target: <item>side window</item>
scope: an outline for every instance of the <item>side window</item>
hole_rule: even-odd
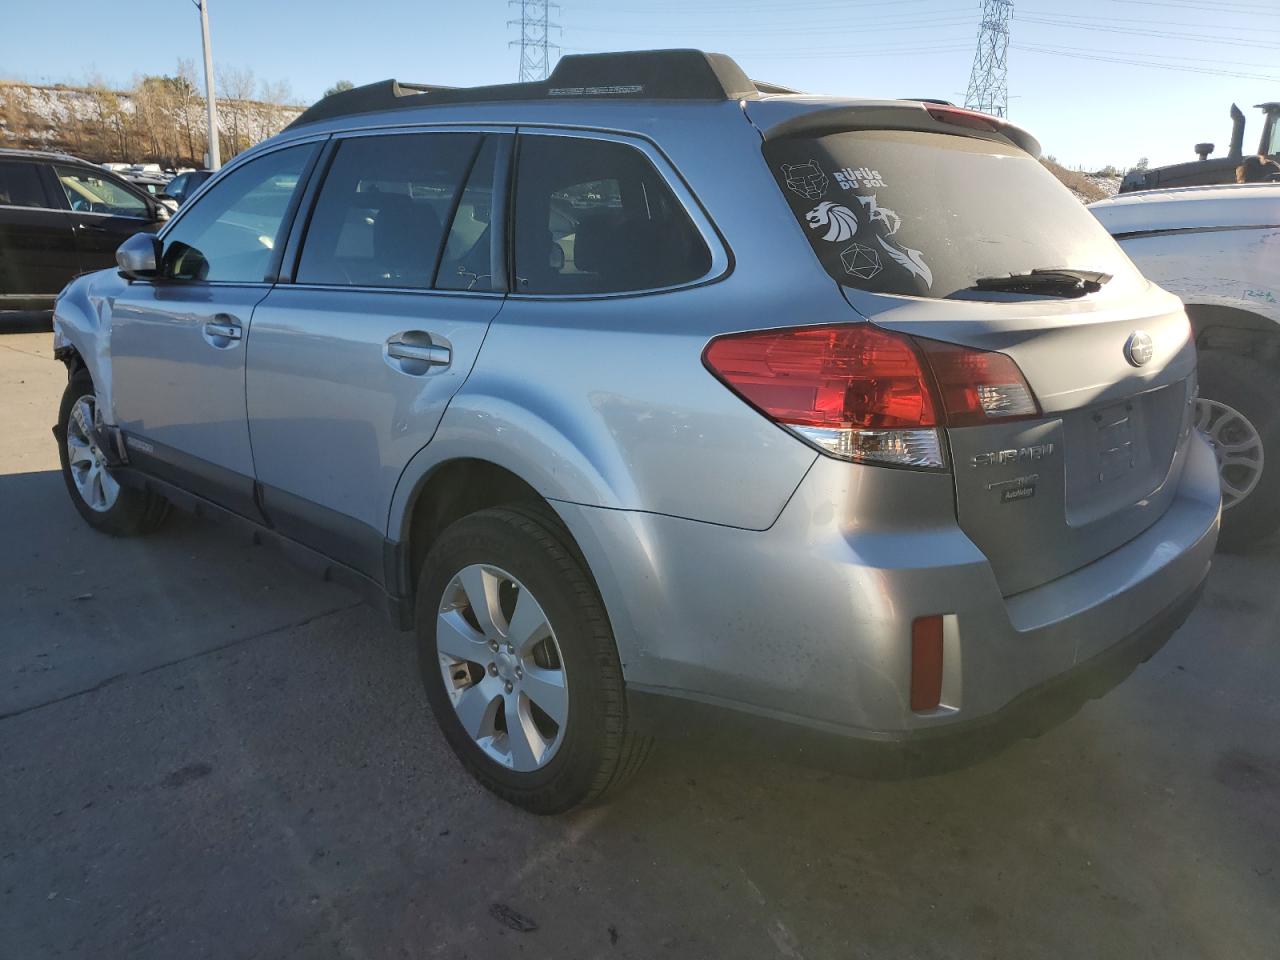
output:
[[[150,211],[145,201],[115,181],[81,168],[55,166],[55,171],[72,211],[142,218],[148,218]]]
[[[296,282],[425,289],[430,286],[444,234],[444,226],[481,139],[480,134],[428,133],[349,138],[341,141],[318,195],[304,241],[296,275]]]
[[[40,181],[39,170],[34,163],[0,162],[0,206],[17,206],[45,208],[50,206]]]
[[[283,239],[284,217],[307,164],[316,148],[315,144],[304,144],[272,152],[246,163],[231,171],[189,208],[165,236],[161,272],[167,279],[211,281],[262,282],[269,268],[272,252]]]
[[[486,139],[473,165],[464,190],[458,202],[443,251],[435,285],[438,289],[490,291],[494,289],[492,263],[494,248],[490,226],[493,212],[495,165],[502,136],[490,135]]]
[[[175,199],[180,199],[185,191],[185,187],[186,183],[189,178],[189,174],[183,173],[176,176],[171,180],[164,190],[165,194]]]
[[[518,160],[514,233],[516,290],[522,293],[587,294],[636,291],[666,287],[697,280],[710,269],[711,254],[683,207],[647,158],[633,147],[615,142],[573,137],[526,135],[521,138]]]

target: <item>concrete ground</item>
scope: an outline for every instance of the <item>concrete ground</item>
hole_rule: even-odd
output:
[[[65,378],[43,333],[0,336],[0,957],[13,958],[485,957],[760,958],[1276,958],[1280,945],[1280,548],[1218,559],[1205,600],[1184,629],[1126,683],[1055,731],[964,772],[911,782],[877,784],[773,761],[660,748],[631,787],[607,805],[559,818],[533,818],[498,801],[467,779],[434,727],[418,683],[411,641],[341,589],[296,572],[276,556],[208,523],[178,516],[155,537],[124,542],[91,533],[67,501],[49,428]]]

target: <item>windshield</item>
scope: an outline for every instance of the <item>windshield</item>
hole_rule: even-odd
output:
[[[1013,146],[978,138],[911,131],[868,130],[839,133],[815,138],[789,138],[765,143],[765,157],[824,268],[841,284],[873,292],[941,298],[952,296],[1000,300],[1037,295],[973,289],[979,279],[1053,268],[1069,268],[1110,274],[1123,282],[1108,284],[1108,293],[1127,286],[1137,275],[1124,253],[1077,199],[1037,161]]]

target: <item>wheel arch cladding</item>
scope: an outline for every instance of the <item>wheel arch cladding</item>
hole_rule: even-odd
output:
[[[1202,351],[1220,351],[1251,357],[1272,367],[1280,367],[1280,323],[1253,311],[1221,304],[1188,303],[1185,308],[1192,326],[1197,348]]]

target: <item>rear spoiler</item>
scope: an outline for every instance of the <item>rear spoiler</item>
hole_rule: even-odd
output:
[[[796,113],[760,130],[765,141],[801,136],[813,137],[829,133],[861,129],[904,129],[956,134],[956,127],[963,128],[968,135],[1003,140],[1023,150],[1038,160],[1042,149],[1038,140],[1028,132],[1002,118],[940,102],[925,100],[901,100],[897,101],[871,101],[817,107]]]

